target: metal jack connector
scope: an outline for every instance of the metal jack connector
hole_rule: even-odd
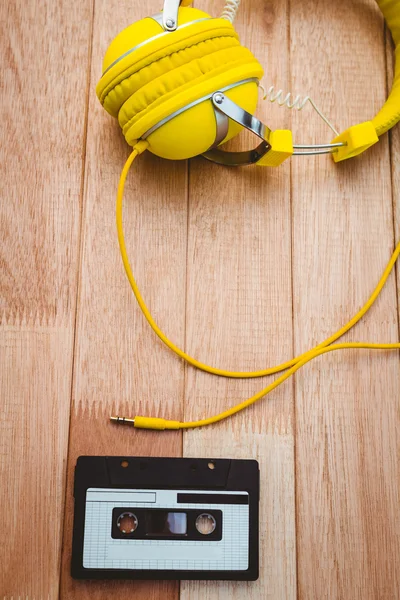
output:
[[[118,416],[111,416],[110,419],[113,422],[120,423],[124,423],[135,426],[134,425],[135,423],[135,419],[134,418],[130,418]]]

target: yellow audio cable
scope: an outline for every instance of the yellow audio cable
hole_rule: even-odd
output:
[[[138,428],[157,429],[185,429],[209,425],[227,418],[246,408],[271,392],[304,365],[321,354],[336,350],[357,348],[387,350],[400,349],[400,343],[381,344],[375,343],[343,343],[331,345],[353,327],[368,311],[377,299],[385,284],[400,254],[400,242],[396,247],[377,286],[368,300],[349,322],[331,336],[310,350],[292,359],[274,367],[255,371],[231,371],[213,367],[205,364],[192,357],[177,346],[165,335],[154,320],[141,295],[131,269],[125,243],[123,227],[123,196],[126,179],[130,168],[136,157],[147,149],[148,145],[147,141],[140,141],[135,145],[122,170],[118,188],[116,208],[116,220],[119,244],[124,267],[133,292],[142,311],[150,326],[160,339],[177,355],[193,366],[201,370],[212,374],[229,378],[241,378],[246,379],[262,377],[285,371],[280,377],[252,397],[221,413],[210,418],[189,422],[182,422],[149,417],[136,416],[135,418],[111,417],[111,421],[129,423]]]

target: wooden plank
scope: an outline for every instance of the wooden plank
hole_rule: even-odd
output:
[[[2,532],[0,551],[0,597],[4,600],[21,598],[25,600],[56,598],[58,594],[65,470],[69,418],[81,195],[82,160],[85,132],[85,110],[87,95],[88,55],[91,21],[91,1],[27,2],[19,1],[0,5],[2,73],[0,92],[2,143],[0,151],[0,179],[2,206],[0,221],[1,252],[0,315],[0,387],[1,407],[0,430],[0,528]]]
[[[147,598],[169,600],[178,596],[178,584],[174,582],[75,582],[69,575],[70,563],[73,511],[72,487],[75,462],[78,455],[163,455],[172,456],[181,454],[181,433],[158,434],[150,431],[139,431],[108,423],[110,414],[115,413],[127,415],[144,414],[156,416],[160,414],[180,419],[183,396],[183,367],[151,331],[135,301],[124,273],[118,247],[115,226],[115,197],[120,172],[129,151],[116,122],[109,117],[92,94],[90,103],[86,169],[85,206],[83,225],[83,245],[74,374],[73,407],[71,419],[61,598],[71,600],[88,598],[92,600],[109,599],[113,594],[120,600],[132,597],[133,589],[136,599]],[[141,155],[134,164],[126,188],[124,211],[126,238],[132,265],[145,299],[159,323],[177,343],[183,344],[184,334],[187,210],[187,163],[170,163],[149,155]],[[131,22],[157,11],[150,1],[133,6],[131,2],[118,0],[96,2],[91,83],[92,90],[100,75],[102,58],[111,38]]]
[[[400,239],[400,161],[398,157],[400,156],[400,140],[399,125],[391,136],[392,173],[393,189],[393,198],[395,214],[395,237],[397,244]],[[397,284],[398,306],[400,311],[400,298],[399,294],[400,286],[400,270],[397,264],[396,275],[397,273]]]
[[[228,169],[196,159],[190,164],[187,330],[187,349],[193,355],[212,364],[227,368],[250,369],[270,366],[292,356],[291,242],[289,166],[274,170],[258,168]],[[184,433],[184,456],[198,456],[258,458],[261,470],[261,569],[259,581],[248,585],[240,583],[182,583],[181,598],[185,600],[220,598],[253,598],[294,599],[296,594],[293,412],[293,391],[290,383],[257,406],[217,426]],[[267,85],[288,86],[288,71],[286,26],[287,4],[275,1],[266,3],[258,1],[242,4],[236,24],[243,44],[247,44],[265,66]],[[184,418],[189,419],[212,415],[248,397],[266,385],[268,380],[238,381],[217,378],[188,368]],[[272,127],[282,128],[289,116],[287,111],[260,101],[259,115]],[[216,14],[216,7],[208,1],[209,12]],[[254,144],[255,140],[251,138],[242,143]]]
[[[298,589],[300,599],[330,598],[351,599],[391,599],[399,596],[399,534],[398,501],[399,413],[398,408],[399,354],[346,351],[323,357],[301,370],[296,377],[296,478]],[[393,232],[390,167],[387,137],[359,159],[335,166],[328,158],[305,159],[293,162],[292,177],[293,203],[293,250],[294,332],[296,353],[306,350],[342,326],[368,298],[383,271],[393,249]],[[374,2],[350,3],[340,0],[332,4],[313,0],[306,5],[300,0],[291,0],[291,61],[292,87],[312,94],[316,102],[341,129],[370,118],[383,103],[385,95],[385,74],[383,26]],[[392,276],[377,304],[363,322],[345,337],[347,341],[396,341],[398,337],[395,282]],[[329,140],[329,133],[323,124],[302,113],[296,121],[294,128],[298,142]]]
[[[393,211],[394,215],[394,228],[395,244],[400,240],[400,158],[400,127],[397,123],[396,127],[389,132],[389,139],[391,166],[392,184]],[[394,44],[386,25],[386,48],[387,70],[387,81],[388,91],[391,89],[393,81],[394,65]],[[400,270],[398,265],[396,265],[396,277],[398,301],[398,307],[400,311],[400,301],[399,297],[400,283]]]
[[[394,227],[395,243],[398,243],[400,239],[400,126],[397,124],[395,128],[391,131],[389,136],[391,156],[392,190],[393,198],[394,222]],[[389,86],[391,86],[393,78],[393,45],[391,40],[386,44],[388,62],[387,62]],[[396,276],[397,305],[398,315],[398,319],[400,323],[400,269],[398,263],[395,270]],[[397,596],[400,592],[400,583],[397,579]],[[399,405],[398,393],[395,397],[397,400],[397,409]],[[397,450],[397,458],[399,455],[399,450]],[[395,566],[398,568],[397,560]],[[398,557],[398,548],[397,555]]]

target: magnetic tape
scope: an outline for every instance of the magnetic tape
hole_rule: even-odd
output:
[[[259,472],[257,460],[158,458],[94,457],[85,456],[78,459],[75,472],[75,510],[72,567],[72,574],[75,578],[200,579],[254,580],[258,578],[258,526]]]

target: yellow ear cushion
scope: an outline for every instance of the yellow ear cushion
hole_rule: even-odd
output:
[[[263,74],[262,66],[254,59],[253,63],[234,65],[227,69],[222,66],[202,76],[180,88],[179,93],[173,91],[165,96],[160,98],[125,124],[123,131],[127,143],[131,145],[151,128],[176,112],[183,109],[202,98],[210,97],[216,91],[249,79],[259,80]],[[214,133],[215,131],[215,118],[214,120]],[[211,105],[210,100],[206,101]]]
[[[114,116],[118,114],[118,90],[113,102],[105,103],[108,94],[120,84],[142,69],[163,58],[210,39],[224,37],[239,39],[231,24],[224,20],[211,18],[180,28],[173,32],[157,36],[146,44],[123,57],[106,72],[102,76],[96,88],[97,96],[108,112]]]
[[[103,62],[103,72],[107,70],[111,64],[133,48],[149,39],[161,33],[165,33],[161,24],[156,20],[151,17],[147,17],[131,24],[119,33],[111,42],[105,54]],[[206,18],[211,19],[210,15],[200,9],[190,8],[180,8],[178,14],[179,15],[178,22],[179,26]],[[169,32],[165,37],[172,35]]]
[[[159,103],[166,101],[175,94],[178,100],[178,95],[196,82],[204,80],[210,76],[214,77],[221,73],[227,72],[231,67],[250,65],[257,62],[252,54],[248,49],[241,46],[230,47],[199,58],[172,70],[171,68],[163,75],[156,77],[129,97],[120,110],[118,118],[121,127],[124,128],[128,123],[128,127],[140,118],[140,114],[147,109],[151,110]],[[169,57],[169,61],[173,64],[173,57]]]
[[[232,49],[236,47],[240,47],[239,41],[234,37],[221,37],[213,39],[209,39],[159,59],[144,67],[119,83],[108,93],[104,100],[104,108],[116,117],[121,107],[134,93],[143,88],[154,80],[201,57],[206,57],[224,49]]]

